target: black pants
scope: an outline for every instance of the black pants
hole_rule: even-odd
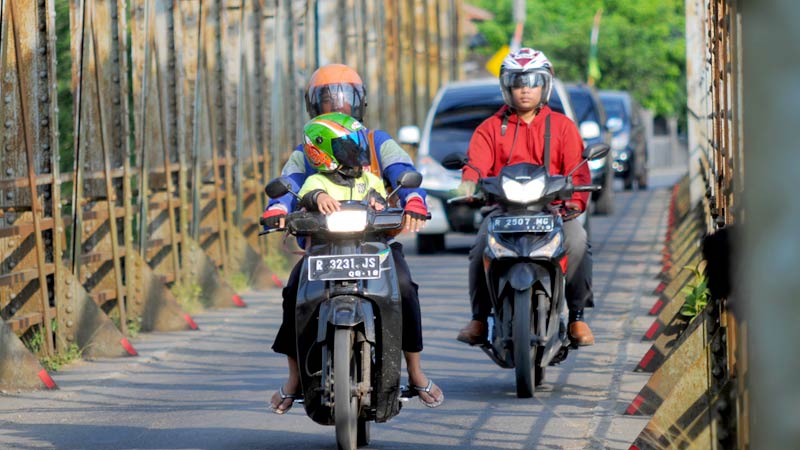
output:
[[[592,278],[592,260],[591,247],[584,228],[576,219],[564,223],[564,244],[568,260],[565,297],[568,308],[571,312],[579,311],[586,307],[593,307]],[[491,303],[482,260],[487,238],[489,220],[500,211],[494,211],[487,216],[482,223],[475,241],[469,253],[469,291],[472,308],[473,319],[485,321],[491,311]]]
[[[423,348],[420,307],[418,292],[418,285],[412,281],[409,267],[405,259],[402,244],[393,241],[390,245],[400,289],[402,313],[402,350],[409,352],[420,352]],[[301,260],[294,267],[282,292],[283,300],[283,320],[272,347],[275,352],[296,358],[295,311],[300,274],[303,260]]]

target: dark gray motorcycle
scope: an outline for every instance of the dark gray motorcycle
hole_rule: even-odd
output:
[[[515,369],[517,397],[530,398],[536,387],[543,382],[546,366],[564,361],[571,345],[567,330],[565,291],[566,254],[563,245],[563,218],[551,203],[557,200],[569,200],[575,192],[590,192],[600,190],[601,186],[593,185],[573,186],[571,176],[550,175],[544,166],[522,163],[504,167],[499,176],[480,178],[478,185],[479,192],[473,198],[493,207],[483,256],[493,312],[488,319],[488,335],[481,347],[499,367]],[[607,144],[595,144],[584,149],[582,165],[588,161],[605,157],[610,149]],[[470,163],[462,153],[453,153],[443,158],[442,165],[451,170],[459,169]],[[447,203],[464,202],[467,197],[454,197]]]

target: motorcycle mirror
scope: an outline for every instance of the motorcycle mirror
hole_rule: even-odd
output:
[[[442,159],[441,164],[444,167],[450,170],[457,170],[463,168],[468,163],[468,159],[466,155],[462,153],[458,152],[454,152],[447,155]]]
[[[582,155],[583,160],[570,171],[567,175],[567,177],[571,176],[574,172],[588,161],[591,160],[601,159],[605,157],[609,153],[610,149],[610,145],[603,143],[594,143],[596,144],[591,144],[584,148]]]
[[[413,171],[406,171],[401,173],[397,180],[397,186],[387,197],[387,199],[395,195],[400,188],[416,188],[420,186],[422,182],[422,176],[419,172]]]
[[[401,173],[397,180],[397,185],[401,187],[408,188],[416,188],[420,186],[422,182],[422,176],[419,172],[413,171],[408,171]]]
[[[296,196],[291,189],[292,186],[288,179],[284,177],[280,177],[270,181],[265,187],[265,192],[267,196],[274,199],[282,196],[286,194],[291,192]]]
[[[585,148],[583,152],[582,157],[587,160],[591,160],[602,159],[607,155],[610,150],[610,145],[603,143],[594,143],[596,144],[591,144]]]

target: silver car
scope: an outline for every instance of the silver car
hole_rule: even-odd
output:
[[[443,86],[437,94],[429,111],[421,134],[418,127],[412,125],[402,127],[397,135],[400,143],[418,145],[416,166],[423,176],[423,188],[427,191],[428,207],[432,217],[426,226],[417,236],[417,253],[428,254],[445,250],[445,235],[450,232],[475,233],[482,220],[479,208],[463,204],[448,205],[447,200],[453,197],[461,179],[461,172],[446,169],[439,164],[443,157],[454,152],[466,153],[473,132],[482,122],[500,109],[504,104],[497,77],[474,80],[453,82]],[[549,105],[554,111],[561,112],[574,121],[575,117],[566,92],[561,82],[555,78]],[[585,222],[585,213],[578,219]]]

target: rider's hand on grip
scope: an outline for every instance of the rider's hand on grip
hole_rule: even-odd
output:
[[[474,181],[468,180],[463,180],[460,184],[457,189],[458,196],[463,196],[467,198],[467,200],[472,200],[473,196],[476,191],[477,185]]]
[[[565,221],[572,220],[579,216],[582,212],[580,205],[576,202],[572,200],[566,200],[558,209],[559,213]]]
[[[340,208],[340,202],[336,200],[325,192],[320,192],[315,199],[318,210],[324,214],[328,215],[339,210]]]
[[[404,228],[409,231],[416,232],[423,228],[428,217],[427,207],[421,197],[415,196],[409,199],[408,199],[404,208],[405,215],[404,220]]]
[[[260,222],[263,227],[268,228],[283,228],[285,225],[285,221],[287,214],[285,210],[279,207],[273,207],[264,211],[261,217]]]

